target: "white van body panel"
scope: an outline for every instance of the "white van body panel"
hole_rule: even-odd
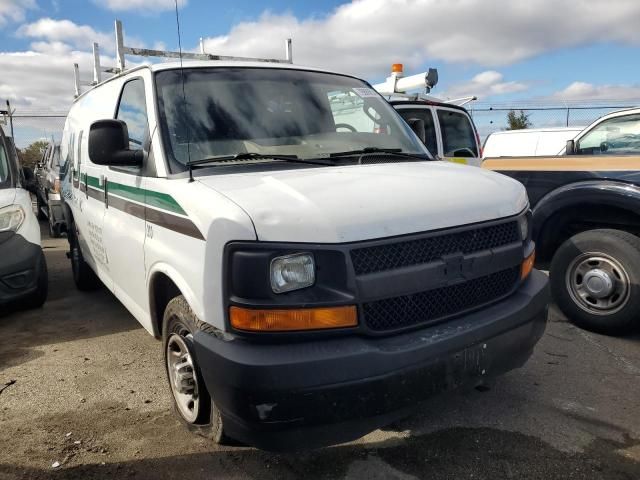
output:
[[[279,172],[208,176],[200,177],[199,181],[224,194],[251,214],[259,241],[277,241],[339,243],[387,237],[474,223],[517,214],[526,208],[528,200],[521,184],[509,178],[446,162],[435,161],[285,170]],[[456,189],[451,189],[450,178],[456,179]],[[473,198],[473,209],[469,204],[469,198]]]
[[[583,127],[564,127],[562,128],[532,129],[515,130],[496,132],[489,135],[485,142],[483,150],[483,158],[489,158],[505,156],[542,156],[557,155],[564,150],[567,140],[570,140],[583,130]]]
[[[174,68],[179,64],[164,64],[137,68],[106,81],[79,97],[69,112],[61,144],[61,162],[71,162],[62,185],[64,199],[74,218],[84,258],[104,283],[151,334],[160,334],[152,318],[153,285],[158,275],[168,276],[182,293],[198,318],[220,329],[225,329],[224,250],[231,241],[267,241],[339,243],[393,236],[480,222],[518,214],[528,206],[525,188],[515,180],[492,172],[466,168],[447,162],[413,162],[371,165],[316,167],[287,166],[277,171],[229,173],[215,167],[195,170],[195,182],[186,174],[168,175],[159,130],[152,71]],[[125,83],[139,78],[144,82],[151,155],[146,159],[155,167],[152,173],[97,165],[90,161],[88,151],[89,128],[95,120],[115,118],[120,94]],[[265,68],[301,68],[288,65],[235,62],[185,62],[185,67],[246,66]],[[126,203],[126,207],[117,208],[104,198]]]

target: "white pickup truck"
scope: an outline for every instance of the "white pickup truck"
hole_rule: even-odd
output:
[[[190,428],[206,433],[218,442],[231,438],[269,450],[315,447],[350,440],[400,418],[432,394],[463,385],[475,385],[524,364],[545,328],[548,297],[546,277],[534,269],[528,199],[522,184],[496,173],[432,160],[424,146],[395,110],[364,80],[333,72],[269,62],[198,61],[140,66],[119,74],[78,97],[69,112],[61,144],[61,177],[74,279],[81,290],[105,284],[150,334],[162,339],[167,377],[179,416]],[[336,124],[336,97],[349,98],[355,120],[375,121],[375,131],[360,132],[352,125]]]

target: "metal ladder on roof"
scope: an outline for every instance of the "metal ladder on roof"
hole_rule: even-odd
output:
[[[125,46],[122,21],[115,19],[116,61],[115,67],[102,67],[100,60],[100,51],[98,42],[93,42],[93,78],[89,81],[81,80],[79,66],[74,62],[74,76],[75,98],[81,95],[81,86],[94,87],[102,82],[102,73],[108,73],[119,75],[126,72],[125,61],[125,55],[144,57],[171,58],[185,60],[216,61],[242,61],[292,64],[292,38],[285,39],[285,59],[245,57],[218,55],[206,53],[204,46],[204,39],[200,37],[200,53],[160,50]]]

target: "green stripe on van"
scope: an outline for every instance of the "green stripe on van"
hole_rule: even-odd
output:
[[[186,215],[185,211],[171,195],[110,181],[108,181],[108,188],[109,194],[115,195],[152,207],[159,208],[164,210],[182,215]],[[97,177],[87,176],[87,185],[102,190],[103,190]]]
[[[122,184],[114,182],[108,181],[108,189],[109,193],[153,207],[159,208],[186,216],[186,213],[173,197],[167,194]]]

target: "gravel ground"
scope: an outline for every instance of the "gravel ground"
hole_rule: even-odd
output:
[[[148,335],[106,289],[86,294],[75,290],[65,253],[66,239],[43,241],[50,272],[50,297],[43,310],[9,313],[0,317],[0,390],[0,462],[0,479],[63,478],[199,478],[406,479],[508,478],[527,479],[573,478],[640,479],[640,337],[610,338],[582,331],[567,323],[557,312],[552,312],[546,333],[526,367],[502,377],[490,391],[446,394],[429,401],[417,414],[382,431],[377,431],[356,442],[311,452],[279,455],[242,447],[217,447],[185,430],[174,417],[162,368],[160,343]]]

